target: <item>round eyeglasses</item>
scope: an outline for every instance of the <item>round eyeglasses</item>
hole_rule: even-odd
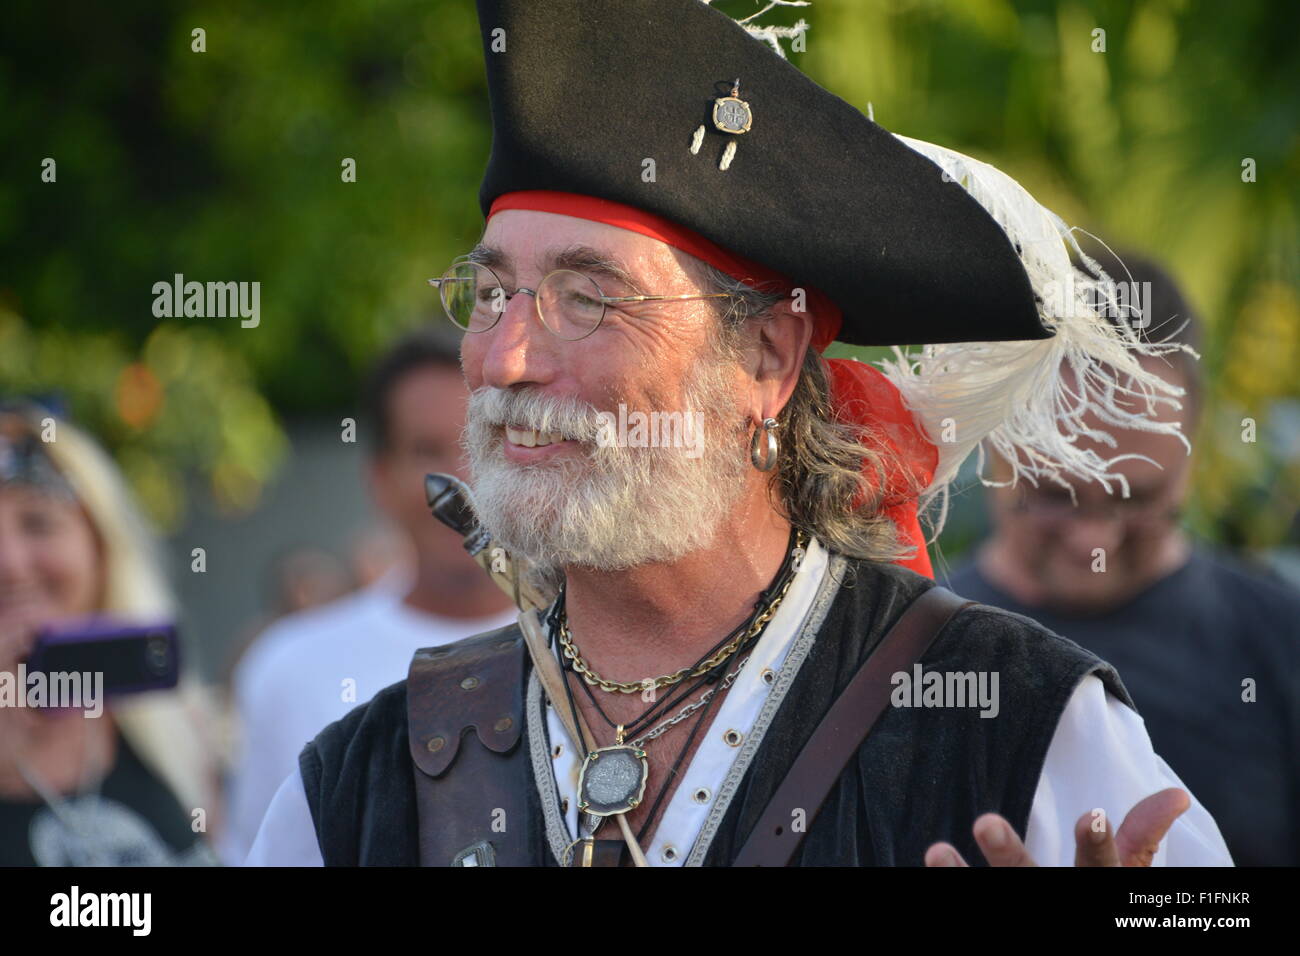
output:
[[[735,298],[734,293],[656,295],[606,296],[592,277],[566,268],[552,271],[542,279],[536,290],[518,287],[514,293],[507,293],[497,275],[485,265],[467,260],[454,262],[441,278],[427,280],[439,291],[442,304],[449,319],[463,331],[473,333],[486,332],[496,325],[510,300],[515,294],[526,293],[533,296],[539,320],[546,329],[561,339],[570,341],[584,338],[594,332],[602,322],[608,305],[652,301],[681,301],[714,298]]]

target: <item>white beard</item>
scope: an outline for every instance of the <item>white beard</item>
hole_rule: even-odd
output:
[[[686,390],[686,413],[700,412],[704,424],[697,458],[676,447],[607,447],[597,444],[599,411],[575,399],[554,399],[534,390],[522,392],[483,387],[471,394],[463,442],[469,457],[476,510],[481,524],[502,547],[529,560],[539,580],[557,584],[566,565],[608,571],[672,561],[712,543],[722,521],[742,495],[748,459],[745,442],[746,422],[739,414],[722,367],[711,356],[698,362]],[[504,458],[504,424],[546,432],[556,431],[582,442],[585,454],[542,464],[518,465]]]

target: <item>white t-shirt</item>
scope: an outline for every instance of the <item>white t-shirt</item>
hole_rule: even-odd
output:
[[[1140,799],[1171,786],[1187,789],[1153,749],[1140,716],[1108,693],[1099,678],[1090,675],[1079,684],[1064,710],[1047,753],[1026,828],[1026,849],[1041,866],[1072,866],[1075,852],[1074,825],[1080,815],[1102,807],[1117,825]],[[708,847],[700,838],[727,809],[719,801],[733,787],[743,753],[756,751],[770,715],[763,702],[786,680],[792,680],[802,659],[789,659],[828,566],[828,554],[814,538],[786,596],[723,701],[704,741],[684,770],[682,782],[665,808],[645,855],[650,866],[698,865]],[[277,792],[245,865],[320,866],[322,861],[300,773],[294,771]],[[1175,821],[1155,858],[1154,865],[1187,866],[1231,866],[1232,860],[1214,821],[1193,794],[1190,808]],[[553,851],[575,837],[578,762],[573,744],[549,705],[546,714],[553,787],[540,787],[542,800],[561,805],[566,832],[550,840]],[[770,682],[762,678],[765,669],[775,672]]]
[[[230,866],[243,863],[276,789],[288,774],[296,775],[300,751],[321,729],[372,698],[378,691],[405,678],[414,652],[419,648],[442,645],[515,622],[516,613],[509,610],[487,618],[459,619],[438,617],[409,608],[402,599],[407,590],[404,576],[394,574],[335,602],[286,617],[268,628],[245,654],[233,676],[233,691],[243,739],[242,752],[228,790],[228,823],[219,844],[220,857]]]

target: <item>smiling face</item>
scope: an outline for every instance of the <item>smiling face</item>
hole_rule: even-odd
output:
[[[747,474],[747,374],[740,364],[719,360],[708,331],[716,316],[707,300],[609,305],[597,331],[575,342],[558,339],[539,321],[533,297],[525,292],[510,298],[493,329],[464,335],[461,358],[471,397],[465,438],[481,520],[497,541],[545,566],[581,565],[610,570],[673,559],[710,541],[721,520],[752,486]],[[518,286],[533,289],[556,267],[576,268],[596,281],[605,296],[702,294],[686,255],[655,239],[605,224],[544,212],[510,209],[491,218],[479,248],[510,294]],[[626,416],[666,412],[699,417],[704,429],[694,447],[629,447],[599,442],[603,411],[618,418],[621,405]]]
[[[1078,506],[1072,504],[1069,491],[1044,481],[1036,488],[1024,481],[1017,487],[991,490],[992,513],[1001,554],[1014,563],[1016,578],[1025,582],[1033,603],[1065,613],[1101,613],[1121,605],[1169,571],[1170,558],[1182,538],[1177,515],[1189,491],[1190,463],[1185,446],[1176,437],[1118,428],[1089,413],[1083,419],[1088,427],[1110,433],[1117,443],[1114,448],[1083,438],[1078,445],[1108,459],[1120,456],[1142,456],[1115,464],[1110,471],[1127,478],[1130,494],[1125,500],[1116,484],[1111,495],[1097,483],[1073,482]],[[1143,359],[1143,366],[1180,386],[1186,383],[1160,359]],[[1180,421],[1185,433],[1193,424],[1186,408],[1179,412],[1161,404],[1158,421]],[[1011,472],[1004,462],[995,459],[994,480],[1007,480]]]
[[[19,618],[35,626],[61,619],[90,614],[100,606],[103,585],[99,544],[88,518],[78,503],[64,496],[20,483],[0,485],[0,617]]]

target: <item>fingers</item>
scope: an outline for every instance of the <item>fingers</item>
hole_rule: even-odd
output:
[[[1131,809],[1120,826],[1116,837],[1117,851],[1122,866],[1150,866],[1160,844],[1177,818],[1190,807],[1190,795],[1178,788],[1169,788],[1146,797]]]
[[[1075,826],[1076,850],[1075,866],[1150,866],[1161,842],[1174,822],[1190,805],[1190,796],[1179,788],[1169,788],[1146,797],[1131,809],[1116,833],[1104,810],[1097,809],[1081,816]]]
[[[990,866],[1001,867],[1032,867],[1037,865],[1030,856],[1022,841],[1008,822],[1002,816],[988,812],[975,820],[973,832],[977,843]]]
[[[968,865],[957,850],[950,844],[943,842],[933,844],[927,851],[924,858],[925,866],[930,867],[940,867],[944,866],[959,867],[968,867]]]
[[[990,813],[977,818],[972,832],[989,866],[1036,866],[1020,839],[1008,822],[997,814]],[[927,867],[948,866],[965,867],[969,865],[951,844],[944,842],[934,843],[926,852],[924,862]]]
[[[1076,851],[1075,866],[1085,867],[1150,866],[1161,842],[1174,822],[1190,805],[1190,795],[1178,788],[1169,788],[1146,797],[1132,808],[1117,831],[1103,810],[1094,810],[1081,816],[1075,824]],[[1010,824],[998,814],[986,813],[974,821],[973,832],[976,842],[991,867],[1032,867],[1037,865]],[[925,853],[925,866],[968,866],[966,862],[951,844],[940,842],[932,845]]]
[[[27,656],[35,640],[36,628],[29,616],[16,613],[0,614],[0,671],[13,672],[18,662]]]
[[[1116,845],[1114,830],[1105,811],[1098,808],[1081,816],[1076,823],[1074,832],[1076,843],[1075,867],[1117,867],[1121,865],[1120,855]]]

